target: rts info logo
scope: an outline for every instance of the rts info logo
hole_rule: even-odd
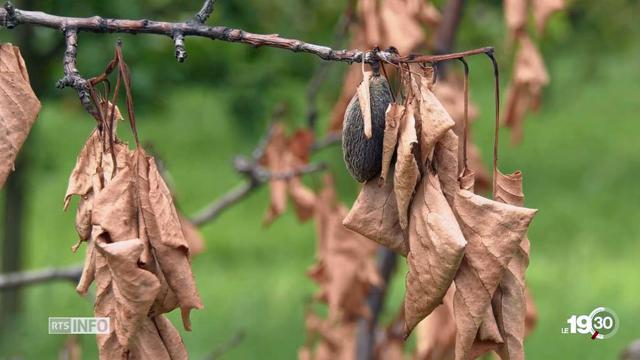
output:
[[[619,320],[617,314],[611,309],[604,307],[598,307],[592,311],[589,315],[572,315],[567,321],[569,327],[561,328],[561,334],[589,334],[592,340],[602,340],[610,338],[618,331],[619,325]]]

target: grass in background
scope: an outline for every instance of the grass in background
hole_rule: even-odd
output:
[[[553,83],[547,91],[543,111],[527,120],[524,143],[516,147],[509,146],[506,130],[501,145],[501,170],[523,169],[528,206],[541,209],[530,229],[532,252],[528,280],[539,311],[538,327],[526,343],[529,359],[600,359],[616,357],[620,350],[640,333],[637,302],[640,290],[636,283],[640,228],[636,201],[640,196],[636,179],[640,177],[640,159],[637,155],[640,105],[637,100],[639,71],[636,52],[615,59],[615,66],[603,67],[593,79],[578,76],[574,69],[580,58],[567,53],[550,60]],[[182,334],[193,359],[201,359],[240,330],[246,333],[245,341],[228,353],[226,359],[295,359],[297,348],[304,342],[303,305],[316,289],[304,273],[313,260],[315,245],[314,225],[299,225],[289,212],[268,229],[261,228],[261,220],[269,198],[264,188],[201,229],[207,240],[207,251],[193,259],[193,268],[206,309],[192,313],[193,332]],[[190,88],[169,90],[164,108],[138,116],[142,141],[151,141],[170,169],[181,208],[190,215],[240,181],[231,166],[232,155],[249,152],[259,134],[244,134],[232,121],[253,122],[268,119],[233,119],[226,95],[222,91]],[[80,263],[84,254],[72,254],[69,249],[77,237],[73,228],[74,210],[62,213],[62,198],[76,157],[94,122],[79,111],[75,98],[72,103],[45,103],[37,127],[37,138],[32,141],[34,166],[30,177],[25,259],[28,269]],[[0,359],[19,355],[27,359],[54,358],[66,337],[47,335],[47,316],[92,316],[91,302],[78,296],[70,283],[52,283],[25,288],[23,310],[0,339]],[[571,314],[586,314],[599,305],[614,308],[621,320],[620,332],[608,341],[591,341],[587,336],[559,334]],[[488,61],[473,59],[472,66],[472,95],[483,115],[474,125],[474,135],[486,155],[491,147],[492,88]],[[356,186],[345,173],[338,148],[322,152],[317,159],[331,159],[339,190],[348,203],[355,197]],[[405,266],[401,267],[394,280],[385,317],[389,320],[403,299]],[[282,88],[282,97],[300,105],[304,84],[290,84]],[[95,337],[81,336],[84,358],[96,358]],[[180,328],[179,315],[171,314],[172,321]],[[310,184],[320,184],[317,175],[308,180]],[[123,122],[119,133],[128,133]]]

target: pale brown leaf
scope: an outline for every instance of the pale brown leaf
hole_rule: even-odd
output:
[[[205,243],[204,239],[202,235],[196,226],[189,220],[179,213],[178,215],[184,236],[189,248],[189,250],[191,255],[195,255],[199,254],[203,252],[205,248]]]
[[[385,182],[381,188],[378,184],[376,180],[372,179],[364,184],[356,200],[351,209],[343,221],[345,227],[366,237],[406,257],[409,250],[409,244],[401,227],[399,222],[398,207],[393,186],[393,182],[389,181]],[[392,166],[390,174],[393,177],[394,170]]]
[[[552,14],[565,8],[565,0],[532,0],[533,14],[535,19],[536,27],[539,34],[543,34],[545,26],[549,18]]]
[[[406,229],[408,225],[408,210],[416,186],[420,177],[420,172],[414,154],[414,147],[418,145],[418,141],[415,126],[415,117],[411,106],[410,105],[401,120],[399,131],[397,154],[397,159],[394,177],[394,190],[398,207],[399,221],[402,229]]]
[[[265,152],[261,162],[263,166],[267,167],[271,172],[282,172],[287,170],[288,165],[284,154],[287,153],[288,147],[284,126],[280,123],[276,123],[273,127],[271,137],[265,149]],[[271,200],[263,221],[264,225],[269,225],[286,210],[287,200],[287,181],[283,179],[271,179],[269,182]]]
[[[454,360],[456,329],[453,308],[453,297],[455,290],[455,285],[452,284],[443,299],[443,303],[436,308],[431,314],[417,325],[416,330],[416,359],[425,360]]]
[[[0,164],[0,188],[2,188],[8,175],[14,168],[14,162],[19,151],[27,137],[37,117],[41,107],[40,102],[31,88],[25,65],[18,48],[9,43],[0,44]]]
[[[442,186],[442,190],[449,204],[453,206],[453,201],[457,192],[460,188],[459,177],[458,145],[459,143],[458,138],[453,130],[448,130],[442,138],[437,143],[434,150],[434,157],[437,168],[438,177]]]
[[[394,46],[402,55],[410,52],[425,41],[425,33],[419,22],[417,11],[422,10],[409,8],[405,0],[386,0],[381,3],[380,10],[380,21],[382,25],[386,46]],[[428,10],[421,15],[430,17],[434,14]]]
[[[513,79],[507,92],[507,102],[505,108],[505,113],[503,121],[507,127],[511,128],[511,139],[513,143],[519,142],[522,137],[522,128],[525,115],[528,110],[536,110],[541,100],[542,92],[543,87],[549,83],[549,77],[542,56],[531,40],[526,34],[520,37],[520,47],[516,56]]]
[[[410,249],[407,259],[409,269],[406,279],[405,310],[406,326],[404,335],[408,336],[414,327],[427,316],[439,305],[451,285],[461,260],[464,254],[466,241],[457,223],[455,216],[442,192],[437,176],[429,172],[422,180],[417,190],[411,209],[409,236]]]
[[[294,177],[289,180],[288,185],[288,193],[291,198],[297,217],[300,222],[305,222],[313,217],[316,200],[316,196],[313,191],[306,187],[298,177]]]
[[[385,113],[385,125],[383,141],[383,151],[381,173],[379,181],[379,185],[383,185],[387,178],[392,159],[395,152],[398,139],[398,132],[401,118],[405,110],[404,106],[396,103],[391,103]]]
[[[455,278],[456,290],[454,297],[454,312],[458,331],[456,343],[456,359],[472,358],[479,354],[475,351],[486,351],[478,347],[472,349],[478,330],[505,271],[526,233],[530,222],[535,214],[536,210],[505,204],[484,198],[462,189],[454,199],[454,209],[467,242],[466,251]]]
[[[527,19],[527,7],[528,3],[527,0],[504,0],[504,9],[506,24],[509,31],[510,35],[514,38],[521,32],[525,30]]]
[[[158,171],[153,157],[148,156],[139,148],[136,152],[136,183],[138,191],[139,203],[150,243],[161,269],[170,287],[177,297],[182,312],[185,329],[190,330],[189,311],[194,308],[199,309],[203,307],[196,288],[194,278],[191,270],[189,248],[181,227],[179,218],[175,209],[170,191]]]
[[[436,144],[445,133],[453,127],[455,123],[444,107],[432,92],[428,88],[425,82],[425,78],[422,79],[423,83],[420,90],[421,94],[419,102],[420,108],[421,128],[420,141],[421,165],[425,164]]]
[[[371,140],[372,134],[371,105],[370,92],[370,82],[371,72],[363,72],[363,79],[357,89],[357,95],[361,113],[363,118],[364,126],[364,133],[366,138]]]
[[[525,335],[525,321],[527,310],[527,305],[525,293],[525,272],[529,262],[529,251],[530,245],[528,237],[525,235],[509,264],[501,282],[494,295],[492,303],[497,325],[504,340],[504,344],[499,347],[497,352],[504,359],[524,359],[524,348],[523,343]],[[524,195],[522,191],[522,175],[519,171],[507,176],[498,171],[496,181],[496,200],[509,204],[519,206],[524,206]]]

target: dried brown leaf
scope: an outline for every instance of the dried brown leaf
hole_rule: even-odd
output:
[[[449,204],[452,205],[455,195],[460,188],[459,178],[458,143],[459,145],[458,137],[453,130],[448,130],[442,138],[437,143],[434,150],[434,157],[437,168],[438,177],[442,186],[442,190]]]
[[[468,242],[465,253],[455,278],[456,290],[454,297],[454,309],[458,333],[456,343],[456,359],[472,358],[485,350],[479,342],[472,348],[479,328],[488,308],[491,304],[491,299],[501,280],[504,272],[525,235],[536,210],[505,204],[484,198],[462,189],[454,199],[454,208],[463,233]]]
[[[443,299],[443,303],[436,308],[431,314],[417,325],[416,330],[416,359],[427,360],[454,360],[456,329],[453,308],[453,297],[455,290],[455,285],[452,284]]]
[[[524,359],[524,350],[523,343],[525,335],[525,321],[527,307],[525,293],[525,272],[529,262],[529,250],[530,246],[528,237],[525,235],[509,264],[501,282],[493,297],[492,304],[496,322],[505,343],[498,347],[497,353],[504,359]],[[524,206],[524,195],[522,191],[522,174],[518,172],[507,175],[498,172],[496,180],[496,200],[508,204],[519,206]]]
[[[386,180],[393,157],[394,156],[398,139],[398,131],[402,116],[405,110],[404,106],[396,103],[391,103],[388,108],[385,114],[385,125],[383,141],[383,145],[382,168],[379,183],[381,186]]]
[[[288,146],[284,126],[280,123],[276,123],[273,128],[271,137],[265,149],[264,155],[262,159],[262,164],[268,168],[271,172],[281,172],[286,171],[288,166],[286,157],[284,156],[288,151]],[[269,225],[286,210],[287,200],[287,181],[284,179],[271,179],[269,182],[271,200],[263,221],[264,225]]]
[[[313,191],[306,187],[298,177],[294,177],[289,180],[288,185],[288,193],[292,200],[297,217],[300,222],[305,222],[313,217],[316,203],[316,196]]]
[[[386,46],[394,46],[402,55],[410,52],[425,41],[425,34],[419,22],[417,11],[422,9],[413,9],[407,6],[407,2],[403,0],[386,0],[381,3],[380,10],[380,23],[381,21]],[[431,16],[431,12],[421,14]]]
[[[397,154],[397,159],[394,177],[394,190],[398,207],[399,221],[402,229],[406,229],[408,225],[408,211],[413,194],[420,177],[420,172],[414,154],[414,148],[418,143],[415,125],[415,117],[411,106],[410,105],[401,120],[399,131]]]
[[[455,216],[442,192],[437,176],[430,172],[422,180],[417,190],[411,209],[409,236],[410,249],[407,259],[409,269],[406,279],[405,310],[406,325],[405,333],[406,337],[417,324],[427,316],[439,305],[451,285],[461,260],[464,254],[466,241],[457,223]]]
[[[426,78],[422,78],[423,82],[420,91],[420,97],[419,104],[420,110],[421,128],[420,141],[421,165],[425,164],[437,142],[444,136],[446,132],[454,127],[455,123],[444,107],[429,88],[426,83]]]
[[[365,183],[351,209],[343,221],[344,226],[348,229],[358,233],[404,256],[408,254],[409,248],[409,244],[404,232],[400,226],[398,211],[398,207],[393,186],[393,182],[389,181],[385,182],[382,187],[378,186],[377,181],[373,179]],[[394,170],[392,166],[390,173],[392,177]]]
[[[202,304],[196,288],[190,265],[189,247],[182,231],[179,218],[175,209],[170,191],[157,169],[155,160],[139,149],[135,153],[136,169],[136,177],[135,182],[137,186],[140,207],[150,243],[162,271],[170,287],[177,297],[182,312],[185,329],[190,330],[189,313],[192,308],[202,309]]]
[[[512,129],[511,139],[513,143],[519,142],[522,137],[522,126],[527,110],[536,110],[541,100],[542,92],[542,88],[549,83],[549,77],[542,56],[531,40],[526,34],[520,37],[520,47],[516,56],[513,78],[507,93],[507,102],[505,108],[505,115],[503,121],[506,126]]]
[[[14,168],[14,162],[19,151],[27,137],[40,111],[41,105],[30,85],[26,67],[20,53],[19,48],[9,43],[0,44],[0,89],[2,94],[0,98],[0,188],[2,188],[8,175]]]
[[[189,220],[179,213],[178,215],[184,236],[189,248],[190,254],[193,255],[199,254],[203,252],[205,248],[205,243],[204,239],[202,235],[196,226]]]
[[[511,36],[515,38],[519,33],[525,30],[527,19],[527,7],[528,3],[527,0],[504,0],[504,9],[506,24]]]
[[[370,82],[371,72],[363,72],[363,79],[357,89],[357,95],[361,113],[363,118],[364,126],[364,133],[366,138],[371,140],[372,134],[371,105],[370,92]]]
[[[532,0],[533,14],[535,19],[536,27],[539,34],[543,34],[545,26],[549,18],[552,14],[565,8],[565,0]]]

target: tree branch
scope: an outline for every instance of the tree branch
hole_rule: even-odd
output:
[[[0,274],[0,290],[4,290],[16,288],[27,285],[29,285],[56,280],[64,280],[74,282],[78,281],[82,272],[82,265],[63,268],[49,268],[4,274]]]
[[[194,17],[193,21],[199,24],[204,24],[207,20],[213,11],[214,10],[215,0],[205,0],[205,1],[201,9]]]
[[[257,47],[265,46],[312,54],[329,61],[360,62],[374,63],[384,61],[392,63],[435,62],[450,60],[466,56],[489,53],[494,51],[492,47],[485,47],[458,53],[442,55],[425,55],[413,54],[405,56],[401,56],[391,51],[335,50],[329,47],[305,42],[301,40],[281,37],[276,34],[258,34],[223,26],[217,26],[209,27],[193,21],[187,22],[167,22],[142,19],[137,20],[119,19],[106,19],[99,16],[85,18],[60,16],[34,11],[20,10],[7,3],[4,9],[0,9],[0,24],[4,24],[8,28],[23,24],[46,27],[59,30],[74,28],[78,32],[83,31],[99,33],[126,33],[135,34],[139,33],[163,35],[173,37],[175,32],[179,31],[185,36],[195,36],[230,42],[237,42]],[[213,1],[206,1],[205,6]]]

